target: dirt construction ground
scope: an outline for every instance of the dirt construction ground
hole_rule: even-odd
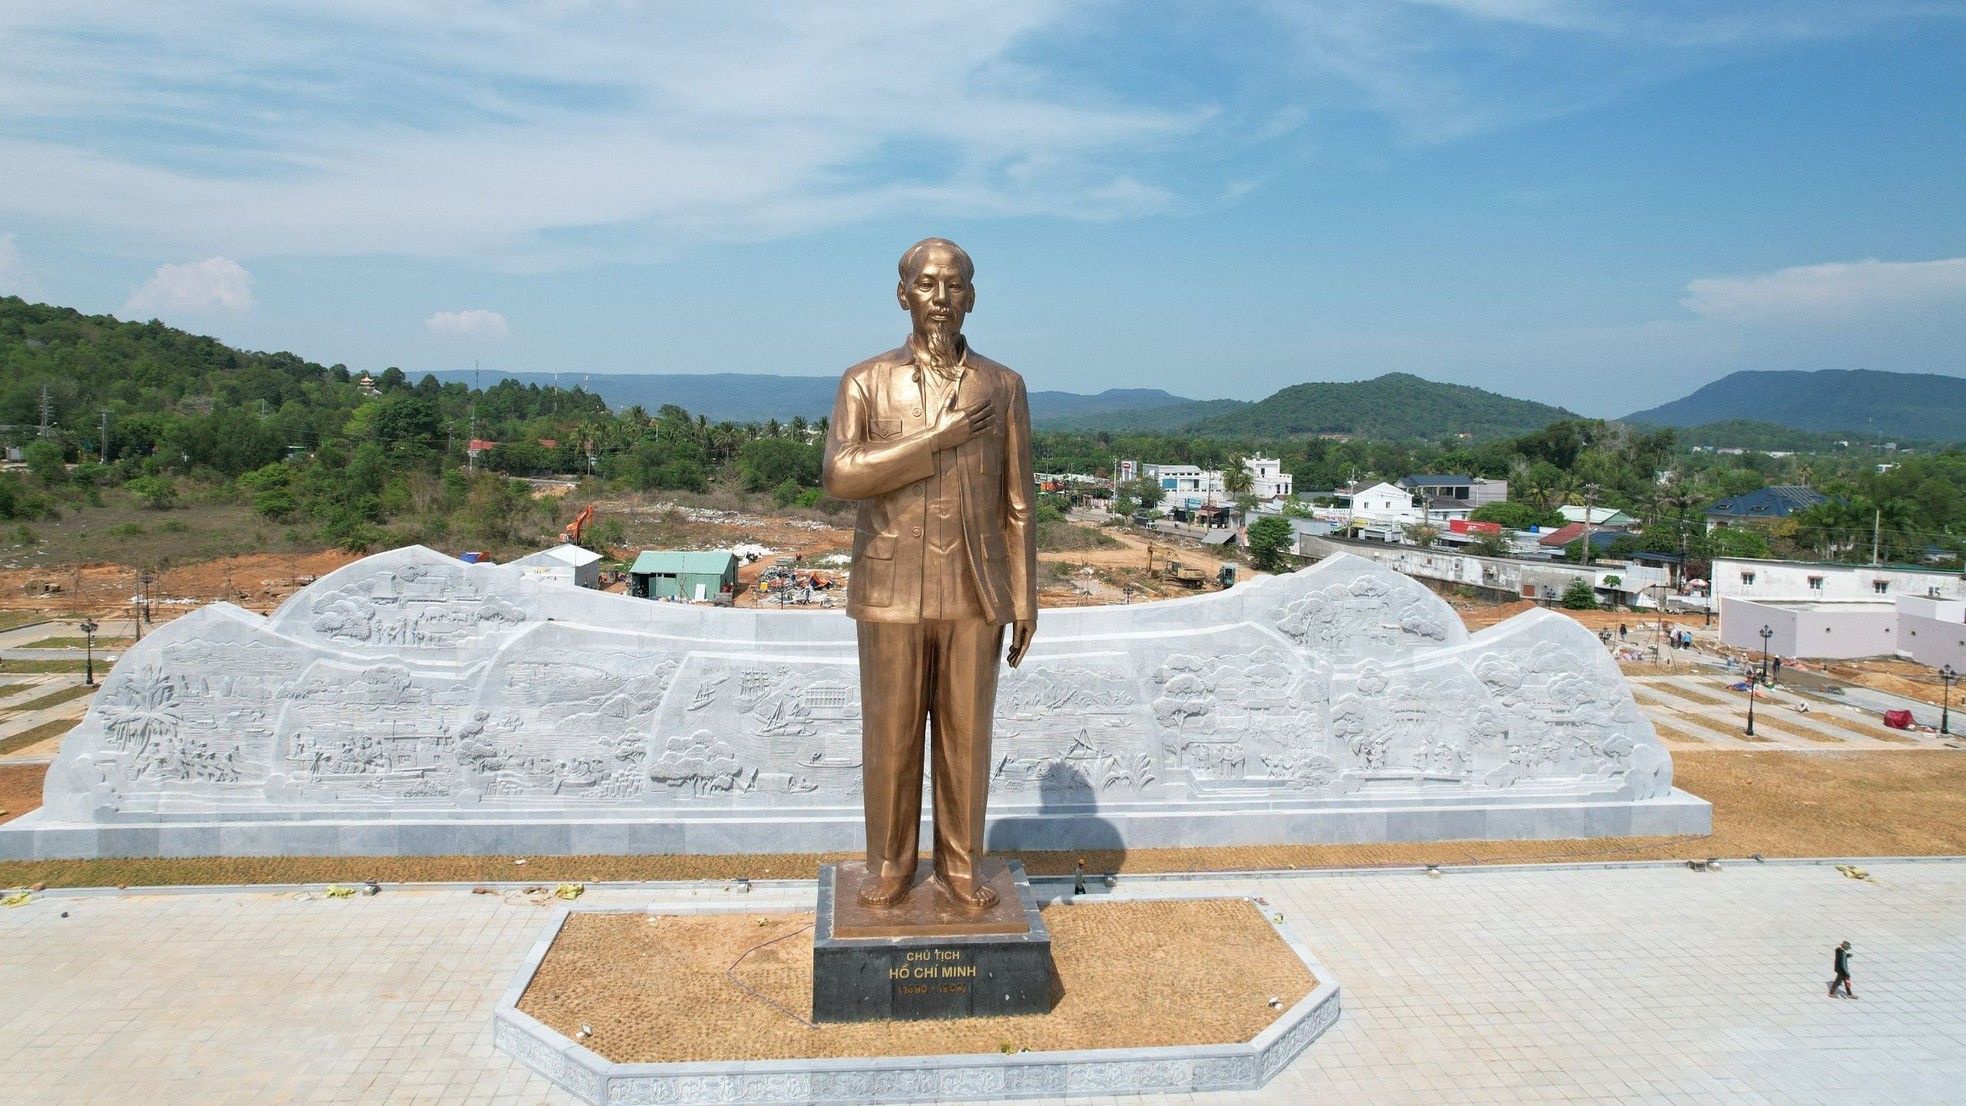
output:
[[[233,556],[170,568],[157,574],[149,587],[153,618],[166,619],[212,601],[229,601],[256,611],[270,611],[304,584],[357,559],[356,555],[337,550],[295,555],[262,553]],[[0,607],[59,615],[92,615],[109,623],[105,632],[120,629],[114,623],[130,618],[133,598],[140,590],[137,570],[116,564],[92,564],[77,566],[0,569]]]

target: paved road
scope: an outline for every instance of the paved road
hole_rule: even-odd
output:
[[[1411,872],[1126,882],[1131,893],[1261,895],[1306,939],[1343,984],[1345,1015],[1323,1039],[1260,1093],[1105,1100],[1160,1106],[1331,1103],[1529,1102],[1891,1104],[1966,1102],[1966,863],[1870,863],[1873,881],[1848,880],[1826,865],[1732,865],[1704,875],[1683,868],[1494,870],[1429,877]],[[572,1101],[491,1048],[490,1009],[547,919],[545,910],[444,887],[343,900],[229,892],[46,896],[0,915],[0,1078],[9,1103],[564,1103]],[[1824,996],[1832,945],[1854,941],[1858,1002]],[[675,889],[591,892],[585,903],[671,901],[691,896]],[[730,900],[740,910],[777,892]],[[784,893],[811,903],[810,884]]]

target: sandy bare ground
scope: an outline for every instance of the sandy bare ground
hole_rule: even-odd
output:
[[[1053,938],[1055,1007],[1048,1015],[960,1019],[933,1023],[875,1022],[807,1026],[784,1011],[809,1017],[812,999],[812,914],[654,916],[637,913],[573,913],[522,999],[520,1009],[571,1038],[585,1025],[593,1034],[580,1043],[612,1061],[630,1063],[884,1056],[1141,1047],[1248,1041],[1311,991],[1316,981],[1248,900],[1217,900],[1056,905],[1042,911]],[[756,995],[733,982],[726,972],[742,957],[735,973]]]
[[[1040,591],[1040,607],[1067,607],[1150,601],[1217,591],[1216,578],[1221,564],[1237,563],[1237,579],[1242,582],[1262,573],[1236,559],[1179,536],[1154,535],[1130,526],[1106,527],[1074,518],[1075,524],[1101,533],[1117,542],[1117,547],[1039,553],[1040,566],[1054,566],[1054,573],[1063,573],[1070,583],[1051,582]],[[1171,559],[1204,573],[1205,583],[1198,590],[1155,575]]]

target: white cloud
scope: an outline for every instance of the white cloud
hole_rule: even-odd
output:
[[[1409,141],[1424,144],[1443,143],[1541,119],[1573,115],[1617,100],[1633,90],[1724,60],[1793,43],[1848,34],[1899,18],[1947,15],[1915,0],[1733,0],[1721,5],[1702,0],[1408,0],[1251,0],[1272,18],[1309,98],[1333,99],[1339,90],[1361,98]]]
[[[26,263],[18,247],[16,233],[0,234],[0,295],[15,295],[30,300],[39,298],[40,287],[31,270]]]
[[[124,314],[134,317],[160,317],[222,310],[236,313],[250,310],[255,303],[252,291],[255,279],[248,271],[236,262],[224,257],[214,257],[201,261],[184,264],[162,264],[145,284],[134,291],[124,308]]]
[[[440,5],[304,0],[271,8],[244,0],[215,0],[176,12],[106,0],[79,0],[58,6],[0,5],[0,40],[13,44],[0,75],[0,122],[11,135],[60,134],[0,139],[0,163],[10,167],[4,209],[107,229],[125,238],[253,256],[272,254],[384,254],[544,263],[655,255],[701,239],[763,239],[886,215],[1122,217],[1165,208],[1169,194],[1137,172],[1131,157],[1203,126],[1211,112],[1134,106],[1018,60],[1026,40],[1073,17],[1070,0],[1013,0],[980,8],[895,2],[867,6],[793,5],[738,9],[460,0]]]
[[[501,313],[479,309],[451,312],[437,312],[426,319],[425,326],[431,333],[448,336],[503,338],[509,337],[509,328],[505,318]]]
[[[382,254],[536,267],[660,256],[705,240],[763,240],[901,214],[927,220],[1036,216],[1105,221],[1216,203],[1252,174],[1235,152],[1367,110],[1409,141],[1437,142],[1585,109],[1689,69],[1784,43],[1842,33],[1920,10],[1917,0],[1411,0],[1242,0],[1182,20],[1177,5],[1146,19],[1109,0],[1005,0],[984,6],[881,0],[849,5],[682,5],[492,0],[403,3],[384,0],[207,0],[191,6],[101,0],[0,3],[0,163],[9,169],[0,213],[113,235],[117,248],[233,256]],[[1182,70],[1173,81],[1141,76],[1152,67],[1110,64],[1120,41]]]
[[[1841,317],[1907,309],[1928,309],[1948,303],[1966,307],[1966,257],[1917,262],[1888,262],[1872,259],[1787,268],[1762,275],[1697,279],[1689,283],[1681,303],[1693,313],[1707,319],[1749,321],[1795,319],[1820,321],[1827,316]]]

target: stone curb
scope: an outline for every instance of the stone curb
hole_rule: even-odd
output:
[[[1294,935],[1265,912],[1264,917],[1318,981],[1316,988],[1250,1041],[1237,1044],[1029,1053],[621,1065],[607,1060],[516,1009],[519,1002],[573,908],[558,908],[494,1011],[494,1045],[581,1100],[592,1104],[690,1106],[798,1103],[833,1104],[1250,1090],[1260,1088],[1331,1026],[1341,1014],[1340,989],[1331,974]],[[606,907],[607,912],[643,911],[636,907]],[[666,908],[647,908],[649,913],[673,913]],[[772,912],[762,902],[754,912]]]

